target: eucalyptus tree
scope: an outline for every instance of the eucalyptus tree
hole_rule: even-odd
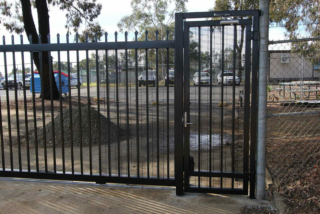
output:
[[[163,40],[167,39],[167,35],[171,39],[173,39],[174,31],[174,20],[176,12],[185,12],[186,8],[185,4],[188,0],[132,0],[131,3],[132,10],[132,14],[124,17],[118,22],[118,27],[120,30],[120,32],[127,31],[139,32],[138,37],[139,40],[145,40],[145,32],[148,31],[148,40],[155,40],[157,31],[157,40]],[[166,52],[162,49],[159,54],[161,59],[162,69],[162,77],[164,76],[165,70],[165,56]],[[150,53],[154,59],[154,54]],[[169,55],[173,55],[171,51]]]

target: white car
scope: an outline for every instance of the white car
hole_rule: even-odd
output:
[[[30,87],[30,82],[31,74],[25,74],[25,84],[24,86],[23,78],[22,74],[17,74],[16,77],[16,82],[15,84],[15,79],[14,75],[9,76],[8,79],[8,85],[6,85],[6,80],[4,79],[1,83],[2,86],[5,90],[9,88],[14,88],[16,86],[20,89],[26,88]]]
[[[141,85],[153,84],[151,85],[155,86],[156,80],[156,71],[152,70],[148,70],[148,79],[147,81],[146,74],[147,74],[146,71],[142,71],[138,78],[138,82],[140,88]]]
[[[228,85],[232,85],[233,83],[233,72],[228,71],[224,71],[223,74],[223,84]],[[221,73],[217,75],[217,79],[219,85],[220,84],[222,83],[222,75]],[[240,85],[240,81],[239,77],[235,75],[235,83],[236,85]]]
[[[210,85],[210,77],[209,73],[205,72],[200,72],[200,79],[199,76],[199,72],[196,72],[193,77],[193,82],[195,86],[200,85]]]

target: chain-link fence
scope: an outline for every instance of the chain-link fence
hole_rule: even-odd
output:
[[[319,189],[315,185],[317,184],[311,180],[319,175],[320,157],[320,66],[319,49],[313,52],[304,47],[301,42],[295,41],[291,41],[285,43],[279,42],[269,45],[268,95],[267,143],[267,165],[274,182],[274,186],[281,192],[286,195],[294,194],[295,196],[301,192],[305,201],[302,203],[315,203],[316,207],[320,205],[317,196]],[[304,44],[320,43],[320,41],[308,41]],[[289,203],[295,200],[288,197],[287,200]],[[315,187],[315,191],[309,189]]]

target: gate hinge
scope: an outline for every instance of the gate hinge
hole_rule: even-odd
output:
[[[259,35],[258,31],[252,31],[251,34],[251,40],[256,41],[260,40],[259,39]]]

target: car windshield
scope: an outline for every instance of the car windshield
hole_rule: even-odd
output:
[[[155,71],[148,71],[148,75],[154,75],[155,73]],[[141,74],[142,75],[146,76],[146,71],[142,71]]]
[[[209,74],[206,72],[201,72],[201,77],[209,77]],[[195,73],[194,77],[195,76],[199,76],[199,72]]]
[[[169,75],[174,75],[174,71],[172,70],[170,70],[169,73]]]
[[[233,73],[225,73],[222,75],[227,76],[233,76]]]
[[[25,74],[25,78],[27,78],[31,77],[31,74]]]

